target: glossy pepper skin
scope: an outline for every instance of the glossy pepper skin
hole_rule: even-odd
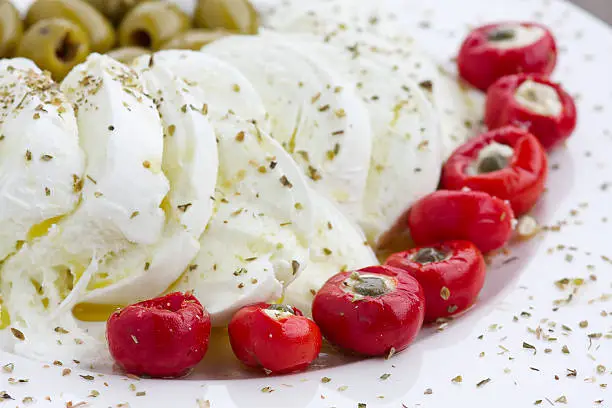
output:
[[[239,309],[230,322],[228,328],[231,346],[236,357],[248,366],[262,369],[268,374],[283,374],[305,370],[317,357],[322,345],[322,338],[320,330],[313,321],[305,317],[299,309],[285,305],[272,305],[264,303],[260,303]]]
[[[516,216],[520,216],[526,213],[534,206],[544,190],[548,172],[546,151],[534,135],[523,129],[509,126],[482,134],[470,140],[456,150],[447,161],[443,168],[441,183],[442,189],[455,190],[460,190],[466,187],[472,190],[485,192],[501,199],[509,201]],[[508,158],[493,154],[479,160],[479,155],[485,147],[492,145],[493,143],[508,146],[513,149],[513,155]]]
[[[111,354],[117,364],[127,372],[134,375],[164,378],[181,377],[189,373],[194,366],[201,361],[207,351],[211,328],[210,317],[198,300],[193,295],[176,292],[165,296],[131,305],[112,314],[107,323],[107,337]]]
[[[427,247],[421,247],[394,254],[387,259],[386,264],[404,271],[411,275],[420,283],[424,290],[426,306],[425,322],[431,322],[457,314],[465,310],[474,304],[484,284],[486,272],[486,265],[482,254],[475,245],[467,241],[449,241]]]
[[[366,356],[387,356],[405,349],[416,337],[422,326],[425,314],[425,299],[423,289],[413,277],[397,269],[387,266],[371,266],[352,272],[339,273],[328,280],[315,296],[312,309],[313,317],[328,341],[344,350]],[[382,277],[388,283],[385,291],[376,292],[377,288],[375,284],[373,295],[361,295],[356,288],[360,285],[372,288],[372,280],[380,282],[376,276]]]
[[[541,75],[519,74],[502,78],[490,87],[487,94],[485,113],[485,124],[491,129],[496,129],[503,126],[512,125],[525,128],[537,137],[546,150],[550,150],[558,146],[572,134],[577,124],[577,111],[573,98],[564,90],[562,86]],[[536,112],[517,102],[516,94],[520,86],[528,80],[547,86],[554,89],[560,101],[562,109],[559,115],[547,115]]]
[[[551,74],[556,65],[557,57],[557,45],[554,37],[548,28],[537,23],[529,22],[502,22],[479,27],[471,31],[461,46],[457,61],[460,76],[466,81],[480,90],[485,91],[497,80],[504,76],[521,73],[533,73],[547,75]],[[516,37],[516,27],[523,27],[528,29],[538,28],[543,30],[543,35],[533,43],[525,45],[510,46]]]
[[[408,212],[408,225],[412,239],[417,246],[425,246],[452,240],[466,240],[472,242],[484,253],[503,247],[511,238],[514,214],[509,203],[483,192],[475,191],[460,191],[440,190],[426,196],[414,204]]]

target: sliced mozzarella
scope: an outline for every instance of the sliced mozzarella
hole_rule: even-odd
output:
[[[144,93],[143,82],[135,72],[107,56],[92,54],[85,63],[78,66],[69,74],[62,84],[61,89],[71,101],[79,107],[78,114],[79,134],[82,145],[87,154],[87,168],[83,191],[84,198],[82,206],[86,211],[88,218],[97,219],[101,230],[114,229],[131,242],[141,244],[151,244],[158,241],[165,219],[160,203],[168,191],[168,182],[162,171],[163,129],[158,112],[152,100]]]
[[[347,10],[338,1],[328,0],[318,0],[305,2],[297,0],[289,0],[277,3],[264,9],[262,16],[265,27],[280,31],[305,32],[320,33],[334,28],[341,24],[346,24],[348,20]]]
[[[458,79],[438,65],[434,59],[415,43],[415,39],[401,32],[386,39],[378,38],[373,50],[384,57],[394,59],[401,72],[407,75],[422,87],[430,99],[439,118],[442,132],[443,154],[445,160],[451,155],[453,151],[471,137],[477,134],[480,121],[483,116],[484,106],[484,96],[480,93],[462,85]]]
[[[336,21],[336,23],[319,24],[320,29],[315,31],[327,41],[336,41],[347,36],[352,42],[355,30],[362,35],[360,52],[371,52],[389,60],[396,60],[399,75],[406,75],[422,86],[432,103],[441,124],[444,159],[448,158],[453,151],[471,137],[477,135],[481,128],[481,119],[484,115],[485,95],[463,84],[457,76],[439,64],[445,62],[436,59],[436,55],[424,50],[435,49],[438,44],[431,42],[431,36],[418,37],[423,43],[416,43],[414,33],[407,29],[406,21],[411,19],[409,0],[384,0],[380,2],[372,2],[368,0],[340,0],[344,8],[365,9],[374,8],[379,17],[369,18],[365,24],[363,18],[338,23],[336,14],[320,10],[316,13],[318,20]],[[294,31],[288,22],[286,31]],[[317,0],[313,3],[323,3],[327,0]]]
[[[391,228],[401,215],[414,201],[436,190],[442,165],[442,149],[439,126],[430,102],[416,83],[402,75],[398,75],[394,62],[373,56],[367,52],[361,53],[359,48],[325,45],[311,38],[291,36],[286,40],[302,53],[335,67],[345,77],[358,84],[357,91],[368,111],[372,129],[373,145],[368,177],[363,204],[363,211],[359,220],[370,242],[376,244],[379,237]]]
[[[162,167],[171,184],[171,190],[168,197],[169,213],[172,218],[194,236],[199,238],[212,214],[213,204],[212,198],[217,181],[218,163],[217,145],[214,130],[207,118],[209,106],[199,98],[201,96],[196,86],[187,83],[170,70],[161,66],[156,66],[142,72],[142,76],[158,108],[165,128],[164,141],[164,153]]]
[[[263,8],[262,16],[265,26],[281,31],[300,32],[306,32],[322,34],[338,28],[347,29],[363,30],[377,32],[383,29],[392,31],[399,23],[394,13],[390,12],[389,7],[381,7],[380,2],[376,2],[361,0],[313,0],[309,1],[293,0],[286,0]]]
[[[68,293],[65,300],[52,312],[40,310],[39,305],[40,300],[35,303],[20,302],[21,307],[32,307],[36,310],[23,310],[17,317],[17,321],[13,318],[10,330],[0,331],[0,340],[3,350],[15,353],[29,358],[47,362],[51,360],[68,361],[77,360],[83,363],[101,361],[108,361],[109,356],[103,336],[92,336],[88,331],[81,328],[70,312],[71,308],[85,289],[87,283],[98,268],[98,259],[93,259],[72,291]],[[33,286],[29,279],[16,279],[11,281],[13,290],[16,296],[25,296],[29,299],[36,298],[32,292]]]
[[[312,208],[307,184],[299,169],[278,143],[246,122],[233,117],[229,117],[214,124],[218,139],[219,159],[219,176],[215,198],[215,213],[201,239],[201,249],[191,267],[173,288],[180,290],[192,290],[209,312],[215,326],[224,325],[236,310],[243,306],[257,302],[274,300],[281,296],[283,287],[289,284],[306,265],[312,227]]]
[[[305,313],[310,314],[312,301],[316,293],[329,278],[342,271],[357,269],[379,263],[375,255],[358,226],[352,222],[331,202],[312,190],[311,195],[315,212],[315,230],[310,249],[310,260],[308,266],[296,280],[285,291],[284,302],[297,307]]]
[[[102,286],[84,295],[82,301],[92,303],[127,304],[157,296],[179,278],[200,249],[199,239],[212,214],[218,166],[217,144],[214,131],[207,118],[207,106],[194,96],[193,87],[176,77],[167,69],[158,64],[141,72],[147,88],[156,103],[165,127],[164,148],[162,168],[170,183],[170,189],[165,205],[168,218],[161,241],[151,246],[139,247],[112,261],[105,269],[104,278],[93,282],[93,287]]]
[[[441,121],[444,146],[444,158],[445,160],[460,146],[470,138],[476,135],[481,128],[481,119],[484,115],[484,107],[485,95],[474,90],[465,87],[457,78],[442,69],[438,78],[438,91],[434,90],[435,107]]]
[[[80,278],[89,280],[89,275],[100,276],[108,262],[139,245],[148,245],[159,241],[165,218],[160,205],[168,190],[168,182],[161,171],[163,142],[163,128],[153,101],[144,94],[140,78],[131,70],[109,57],[93,54],[67,76],[60,88],[69,100],[78,107],[77,118],[81,145],[88,158],[84,178],[74,180],[76,190],[82,190],[81,202],[75,211],[52,227],[48,234],[23,247],[4,263],[2,273],[2,289],[4,304],[10,312],[12,326],[28,336],[43,335],[41,331],[49,326],[48,318],[68,295]],[[55,333],[31,346],[43,348],[53,346],[61,348],[64,343],[56,344]],[[57,318],[70,321],[65,314]],[[75,355],[80,352],[72,346]],[[94,275],[92,265],[98,270]]]
[[[483,99],[481,95],[463,88],[457,80],[440,69],[431,57],[416,46],[414,39],[407,35],[398,23],[394,14],[385,10],[390,9],[375,3],[360,1],[335,1],[319,0],[311,2],[298,2],[294,0],[279,6],[271,8],[265,19],[267,26],[283,31],[315,33],[325,41],[346,47],[356,54],[376,55],[389,63],[394,62],[397,67],[397,76],[410,78],[422,85],[433,104],[441,123],[444,158],[448,157],[456,148],[476,133],[476,128],[482,113]]]
[[[472,94],[462,87],[457,80],[445,72],[436,64],[432,58],[420,49],[412,38],[398,35],[393,41],[379,40],[376,47],[376,53],[394,59],[400,71],[420,85],[431,100],[441,125],[444,160],[458,147],[474,134],[480,117],[478,104],[472,100]]]
[[[194,92],[198,90],[197,98],[208,105],[209,113],[212,120],[224,117],[229,113],[234,114],[244,119],[256,122],[263,131],[268,129],[266,112],[261,99],[251,83],[234,67],[212,56],[195,51],[181,50],[159,51],[152,56],[144,56],[135,60],[132,64],[137,71],[142,71],[158,65],[171,71],[174,75],[188,84]]]
[[[84,167],[84,156],[79,146],[76,118],[72,106],[59,91],[58,86],[29,60],[21,59],[0,60],[0,262],[16,250],[19,245],[39,234],[44,234],[47,226],[59,217],[73,210],[79,200],[80,192],[74,189],[74,177],[81,179]]]
[[[315,189],[337,202],[352,215],[358,216],[366,182],[371,149],[371,134],[367,112],[355,92],[353,83],[345,80],[331,68],[320,64],[316,58],[307,58],[274,36],[235,36],[219,40],[203,48],[204,52],[215,56],[237,67],[253,84],[263,99],[271,120],[271,134],[292,156],[309,178]]]

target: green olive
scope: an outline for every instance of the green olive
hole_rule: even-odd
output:
[[[103,53],[108,51],[114,46],[116,39],[114,29],[108,20],[92,6],[81,0],[37,0],[30,8],[26,17],[26,24],[31,25],[48,18],[62,18],[71,21],[79,26],[89,36],[91,51]]]
[[[259,24],[259,15],[249,0],[199,0],[195,12],[194,20],[197,27],[210,29],[219,28],[242,34],[254,34],[258,32]]]
[[[231,34],[231,33],[225,30],[192,29],[181,34],[162,45],[161,49],[186,49],[199,51],[204,46],[209,44],[214,41]]]
[[[150,50],[140,47],[121,47],[111,51],[105,54],[124,64],[128,64],[134,60],[134,59],[143,55],[150,54]]]
[[[175,5],[167,2],[149,1],[140,4],[134,8],[126,15],[119,28],[119,38],[121,46],[138,46],[155,50],[159,49],[167,41],[190,28],[190,18]]]
[[[128,11],[144,0],[86,0],[108,18],[111,22],[115,24],[119,24]]]
[[[0,0],[0,58],[12,56],[23,34],[23,25],[18,11],[10,0]]]
[[[28,58],[35,62],[41,69],[50,71],[56,81],[61,81],[73,67],[85,60],[90,52],[89,38],[86,33],[76,24],[68,20],[55,18],[42,20],[30,27],[24,35],[17,49],[17,56]]]

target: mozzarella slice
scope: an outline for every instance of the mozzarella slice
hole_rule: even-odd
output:
[[[163,128],[154,104],[143,92],[141,79],[134,72],[109,57],[93,54],[66,77],[60,88],[69,100],[78,107],[77,118],[81,145],[88,157],[84,178],[74,180],[75,190],[82,190],[81,202],[74,212],[53,226],[46,235],[28,244],[4,263],[2,273],[2,291],[4,303],[10,312],[12,327],[22,331],[26,337],[43,336],[41,340],[31,345],[39,350],[50,347],[63,348],[56,341],[63,333],[47,333],[42,330],[53,324],[47,320],[68,295],[80,278],[89,280],[89,275],[100,276],[104,273],[105,264],[139,245],[150,245],[160,239],[165,217],[160,205],[168,190],[168,183],[161,170],[163,143]],[[89,346],[75,347],[73,342],[68,342],[75,355]],[[76,346],[88,343],[81,339]],[[60,319],[71,321],[71,315]],[[69,336],[78,336],[76,329]]]
[[[418,47],[412,38],[400,35],[391,41],[386,40],[381,37],[369,36],[364,41],[363,45],[381,58],[393,61],[398,68],[399,75],[406,75],[421,87],[432,103],[441,126],[443,156],[445,160],[459,146],[475,133],[479,118],[476,107],[472,102],[469,95],[453,77],[441,70],[430,56]]]
[[[352,222],[331,202],[311,189],[312,202],[315,209],[314,234],[310,248],[310,260],[308,266],[299,276],[285,291],[284,302],[298,307],[303,313],[310,314],[312,301],[316,293],[330,277],[342,271],[357,269],[379,263],[375,255],[358,226]]]
[[[82,206],[87,209],[88,218],[105,219],[101,231],[112,227],[133,244],[152,244],[158,240],[166,218],[160,204],[169,189],[168,182],[162,171],[163,127],[155,104],[145,93],[142,80],[135,72],[111,58],[93,53],[85,63],[78,66],[69,74],[62,84],[61,89],[71,101],[79,107],[78,114],[79,133],[82,145],[87,154],[87,168],[83,191],[84,198]]]
[[[171,189],[168,198],[169,212],[172,219],[183,227],[195,237],[199,238],[212,214],[213,204],[212,198],[216,186],[218,169],[218,159],[216,139],[213,128],[207,118],[209,106],[198,98],[199,93],[196,87],[187,83],[162,65],[141,72],[147,88],[151,93],[160,113],[165,130],[164,137],[164,153],[162,167],[171,184]]]
[[[280,31],[319,33],[333,28],[340,24],[346,24],[349,19],[347,8],[340,4],[342,2],[331,0],[318,0],[305,2],[297,0],[287,0],[267,6],[261,14],[263,21],[265,27]]]
[[[361,51],[358,44],[353,47],[323,45],[313,37],[285,35],[286,41],[302,53],[335,67],[345,77],[358,84],[357,91],[368,111],[372,128],[373,147],[363,205],[363,212],[359,220],[370,242],[375,245],[381,235],[390,229],[402,214],[418,199],[436,190],[442,165],[442,148],[439,125],[431,105],[418,85],[403,75],[398,75],[395,63],[379,57],[367,50]]]
[[[17,250],[18,246],[38,235],[45,233],[46,228],[60,217],[73,210],[79,199],[79,191],[75,191],[73,177],[82,178],[84,166],[84,156],[79,146],[76,119],[72,106],[59,91],[58,86],[29,60],[21,59],[0,60],[0,262]]]
[[[135,60],[132,64],[137,71],[142,71],[155,66],[160,66],[169,70],[178,78],[184,80],[191,88],[201,102],[208,104],[209,114],[212,120],[221,118],[228,114],[234,114],[246,120],[253,121],[263,130],[268,130],[266,111],[259,95],[247,78],[234,67],[212,56],[195,51],[181,50],[159,51],[152,56],[144,56]]]
[[[93,336],[86,330],[80,327],[70,312],[71,307],[84,290],[87,283],[98,268],[98,260],[94,259],[84,272],[81,278],[63,302],[52,312],[40,310],[37,303],[21,303],[22,307],[34,307],[35,310],[25,310],[17,316],[17,321],[11,320],[11,330],[0,331],[0,342],[3,350],[41,361],[48,362],[52,359],[62,361],[78,360],[83,363],[87,362],[108,361],[110,356],[102,336]],[[11,280],[13,290],[19,296],[35,297],[31,293],[33,286],[29,279]]]
[[[317,33],[322,34],[338,28],[377,32],[383,29],[393,31],[400,24],[396,15],[390,11],[390,7],[381,7],[381,2],[376,2],[356,0],[312,0],[307,2],[298,0],[286,0],[278,2],[263,8],[262,17],[265,26],[280,31]]]
[[[484,109],[485,95],[463,85],[456,77],[441,69],[438,81],[438,89],[434,96],[436,109],[441,120],[444,145],[444,159],[446,160],[453,152],[456,149],[478,133],[482,127],[480,118],[484,117]]]
[[[105,276],[94,281],[92,285],[95,289],[83,296],[82,302],[112,304],[116,305],[127,304],[158,296],[180,277],[200,249],[199,239],[212,215],[218,168],[218,159],[215,133],[207,118],[208,106],[195,97],[197,90],[160,65],[155,65],[142,71],[142,77],[160,112],[165,130],[162,168],[170,183],[170,190],[165,203],[168,218],[161,241],[151,246],[137,248],[112,261],[105,269]]]
[[[387,45],[381,44],[377,45],[377,52],[388,57],[395,59],[397,65],[406,68],[409,76],[423,88],[433,104],[440,121],[442,129],[443,155],[445,160],[451,155],[454,150],[478,132],[484,109],[484,96],[478,92],[466,87],[453,75],[435,63],[433,59],[418,46],[413,38],[403,34],[399,34],[386,41]]]
[[[377,55],[389,64],[394,63],[397,67],[397,76],[410,78],[422,86],[432,103],[439,118],[442,132],[443,153],[445,160],[460,145],[476,133],[482,113],[483,96],[462,87],[457,79],[440,69],[431,57],[416,45],[414,39],[407,35],[394,14],[389,11],[389,7],[366,1],[352,1],[319,0],[308,2],[291,1],[270,8],[268,13],[264,14],[266,25],[277,30],[291,32],[314,33],[327,42],[349,48],[356,54]]]
[[[415,40],[400,29],[386,31],[386,35],[374,35],[361,32],[361,50],[366,49],[370,52],[395,63],[400,75],[406,75],[420,85],[432,103],[441,125],[443,149],[443,156],[445,161],[454,150],[478,132],[479,124],[483,112],[484,96],[463,86],[458,79],[438,65],[435,60],[418,45]],[[329,35],[336,40],[340,40],[346,35],[337,29]]]
[[[483,96],[463,86],[456,78],[436,64],[434,60],[417,45],[413,38],[403,35],[399,35],[390,40],[385,40],[380,37],[370,37],[370,39],[378,38],[373,45],[369,40],[365,43],[370,44],[369,48],[381,58],[388,58],[394,61],[401,75],[406,75],[417,83],[421,87],[432,103],[441,126],[443,155],[445,161],[454,150],[477,133],[482,115],[484,102]]]
[[[318,63],[316,58],[307,58],[273,36],[235,36],[219,40],[203,48],[204,52],[215,56],[237,67],[251,82],[262,97],[271,120],[271,134],[292,156],[310,180],[315,189],[335,201],[351,215],[358,216],[364,192],[371,150],[371,134],[367,112],[354,90],[354,84],[346,81],[332,69]]]
[[[173,289],[182,290],[192,290],[211,315],[214,326],[226,324],[237,309],[249,304],[277,299],[281,296],[283,287],[289,284],[307,264],[313,211],[306,182],[299,169],[293,161],[273,139],[248,123],[232,116],[214,123],[218,138],[219,160],[219,175],[215,200],[215,213],[200,241],[201,249],[188,271],[176,284]]]

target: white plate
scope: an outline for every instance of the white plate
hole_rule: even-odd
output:
[[[552,154],[548,192],[534,213],[541,223],[554,227],[529,242],[512,245],[509,254],[497,257],[490,269],[486,286],[476,307],[446,327],[426,329],[408,350],[388,360],[349,361],[333,355],[322,358],[308,373],[270,378],[244,371],[222,344],[212,347],[197,374],[183,380],[170,381],[129,379],[99,367],[76,367],[70,362],[49,366],[0,352],[0,364],[14,363],[13,373],[0,373],[0,387],[15,400],[5,400],[1,407],[30,406],[53,407],[85,406],[106,407],[263,407],[267,408],[336,407],[511,407],[538,406],[599,407],[612,406],[612,251],[609,241],[612,234],[612,134],[608,103],[612,97],[612,33],[607,26],[568,3],[550,0],[403,0],[400,15],[406,26],[447,68],[469,26],[502,19],[538,20],[552,27],[561,47],[560,62],[554,76],[577,97],[580,117],[578,130],[566,147]],[[556,299],[567,299],[574,287],[560,290],[554,282],[566,278],[582,278],[585,282],[566,304],[555,305]],[[525,343],[535,346],[536,350],[523,348]],[[580,321],[588,321],[588,327],[580,328]],[[462,383],[451,381],[460,374]],[[385,380],[379,378],[386,373],[392,374]],[[25,404],[30,396],[36,403]],[[62,375],[69,366],[72,373]],[[15,384],[20,378],[30,381]],[[490,382],[476,386],[488,378]]]

